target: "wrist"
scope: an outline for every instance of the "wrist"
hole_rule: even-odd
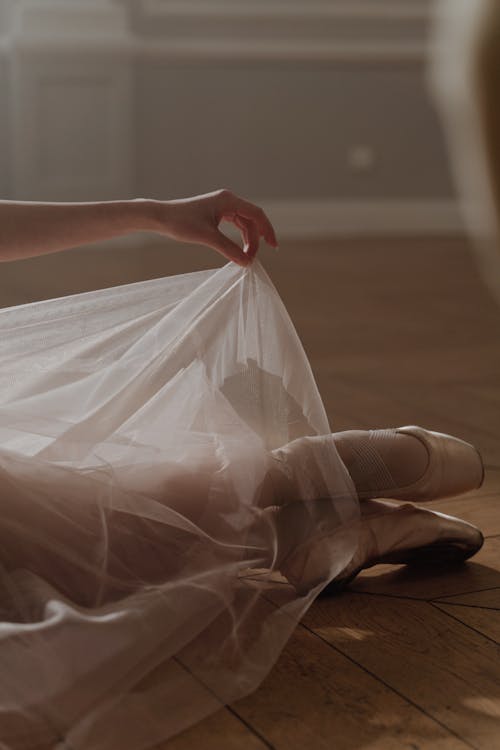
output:
[[[160,211],[160,202],[152,199],[143,199],[141,198],[128,201],[130,227],[130,231],[135,231],[158,232],[161,226]]]

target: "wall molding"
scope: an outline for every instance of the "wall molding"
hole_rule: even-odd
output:
[[[33,56],[53,58],[57,54],[82,54],[96,52],[105,55],[119,54],[133,62],[148,61],[176,62],[198,64],[202,62],[225,62],[229,61],[255,63],[263,62],[308,63],[347,63],[351,64],[378,63],[421,63],[426,59],[427,47],[424,41],[342,41],[323,42],[311,40],[283,40],[261,39],[257,40],[201,39],[160,40],[144,38],[130,34],[118,35],[105,34],[71,35],[60,37],[30,33],[0,40],[0,56],[7,57],[17,53]]]
[[[314,2],[288,5],[272,0],[261,3],[250,0],[142,0],[142,11],[146,19],[163,23],[161,36],[131,32],[126,6],[92,0],[70,4],[62,0],[52,0],[42,3],[26,0],[17,7],[11,32],[0,45],[0,54],[8,55],[10,49],[32,55],[52,55],[66,51],[119,53],[133,61],[156,60],[200,63],[206,61],[349,63],[422,63],[427,51],[425,28],[428,12],[420,1],[401,6],[400,0],[363,0],[329,4]]]
[[[440,234],[447,235],[463,232],[463,224],[458,203],[452,200],[434,199],[425,200],[405,199],[359,200],[339,200],[334,198],[322,200],[264,200],[260,202],[273,221],[280,236],[286,238],[310,239],[326,237],[375,235],[384,236],[411,234],[426,235]]]
[[[173,18],[181,16],[200,16],[220,19],[230,17],[241,19],[251,18],[264,20],[290,18],[301,20],[309,18],[318,19],[333,19],[384,20],[390,22],[405,20],[416,21],[427,20],[429,13],[429,6],[419,0],[404,5],[398,0],[366,0],[355,2],[338,2],[328,5],[318,2],[314,2],[295,4],[291,2],[286,4],[281,0],[269,0],[263,5],[250,0],[142,0],[141,7],[143,13],[150,17]]]
[[[69,3],[64,0],[18,0],[11,14],[12,18],[11,28],[14,35],[28,33],[33,33],[39,36],[47,34],[53,37],[64,36],[69,33],[73,36],[98,33],[114,35],[124,33],[128,28],[128,12],[125,7],[106,0],[80,0]]]
[[[140,59],[188,62],[212,61],[275,62],[349,63],[353,64],[370,62],[377,63],[397,62],[406,63],[421,63],[426,58],[427,46],[423,41],[397,42],[399,41],[319,42],[312,40],[300,40],[292,41],[267,39],[251,40],[233,40],[222,38],[209,40],[201,39],[194,39],[155,41],[137,40],[133,42],[135,56]]]
[[[284,2],[280,0],[267,0],[261,3],[254,0],[142,0],[141,9],[143,19],[155,25],[155,40],[150,47],[141,49],[141,54],[150,57],[174,59],[186,58],[257,61],[366,62],[422,62],[428,50],[426,40],[430,5],[419,0],[402,4],[400,0],[354,0],[338,2]]]

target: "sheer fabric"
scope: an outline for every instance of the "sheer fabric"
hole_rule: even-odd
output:
[[[160,279],[2,310],[0,326],[0,748],[11,750],[143,750],[167,739],[221,707],[252,692],[271,669],[290,634],[319,591],[347,565],[356,549],[358,506],[353,485],[329,435],[330,428],[307,358],[282,302],[262,266],[257,261],[245,270],[231,263],[220,269]],[[279,571],[285,541],[294,548],[317,540],[320,564],[314,579],[298,592]],[[328,507],[328,534],[316,516],[319,496]],[[279,504],[300,510],[280,521]],[[290,441],[300,448],[288,462]]]

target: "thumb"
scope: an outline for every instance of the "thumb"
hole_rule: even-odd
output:
[[[244,267],[248,266],[251,261],[251,257],[246,253],[233,241],[217,229],[216,229],[207,243],[211,247],[223,255],[228,259],[235,262]]]

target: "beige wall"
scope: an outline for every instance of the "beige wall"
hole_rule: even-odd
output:
[[[331,197],[345,199],[450,197],[451,188],[440,129],[427,95],[421,65],[351,64],[237,64],[230,65],[141,65],[138,74],[138,104],[136,112],[140,148],[137,173],[140,192],[189,194],[226,184],[248,194],[269,198]],[[350,163],[351,151],[360,145],[373,149],[373,168],[358,172]]]
[[[424,84],[426,16],[421,10],[424,0],[403,0],[389,13],[387,0],[340,2],[324,0],[325,16],[309,14],[307,3],[291,2],[304,16],[268,11],[284,3],[233,1],[219,18],[203,15],[211,0],[200,0],[198,13],[178,16],[147,15],[145,8],[155,7],[155,0],[128,0],[117,4],[101,2],[103,22],[99,22],[98,2],[38,0],[38,6],[53,13],[42,34],[39,18],[22,32],[0,59],[0,189],[5,198],[70,200],[127,196],[181,196],[225,185],[264,203],[285,218],[300,215],[300,224],[318,224],[328,233],[345,219],[348,230],[362,225],[375,230],[374,217],[387,229],[397,213],[402,227],[435,230],[455,226],[454,197],[441,131]],[[96,32],[81,32],[81,18],[71,27],[71,7],[84,14],[93,6]],[[57,8],[65,7],[66,18],[57,27]],[[247,16],[242,20],[233,9],[243,7]],[[37,0],[17,0],[19,4],[37,5]],[[13,125],[9,135],[9,111]]]
[[[0,58],[0,156],[0,195],[5,197],[9,195],[9,148],[10,137],[9,130],[9,102],[8,89],[9,85],[8,78],[8,70],[5,61]]]

